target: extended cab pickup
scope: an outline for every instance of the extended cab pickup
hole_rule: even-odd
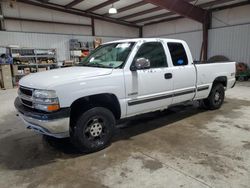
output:
[[[42,134],[59,138],[70,136],[74,144],[82,151],[90,152],[99,150],[107,146],[111,139],[113,134],[115,125],[117,120],[149,112],[165,109],[172,105],[188,101],[199,100],[208,109],[212,110],[220,108],[224,100],[225,90],[233,87],[235,83],[235,62],[211,63],[194,63],[191,53],[187,44],[183,40],[165,39],[131,39],[111,42],[103,44],[95,50],[77,66],[68,68],[64,68],[43,72],[28,75],[21,79],[19,83],[18,96],[15,101],[15,106],[19,115],[23,120],[26,126]]]

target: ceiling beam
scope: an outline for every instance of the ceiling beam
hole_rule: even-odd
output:
[[[97,5],[93,7],[86,10],[84,11],[88,12],[92,12],[96,10],[100,9],[114,3],[120,0],[108,0],[103,3]]]
[[[141,1],[136,3],[120,8],[121,9],[117,9],[117,14],[118,14],[125,11],[135,8],[142,6],[148,3],[145,3],[147,2]],[[109,13],[105,13],[107,14],[104,14],[104,16],[109,16]]]
[[[84,1],[85,0],[75,0],[65,5],[65,8],[71,8],[76,5]]]
[[[48,0],[35,0],[42,3],[48,3],[50,1]]]
[[[76,15],[80,16],[89,17],[89,18],[93,17],[93,18],[109,22],[119,24],[128,26],[133,27],[139,28],[141,26],[136,25],[136,24],[120,20],[117,20],[113,18],[103,16],[103,15],[96,14],[77,9],[73,8],[67,9],[63,6],[61,5],[51,3],[45,4],[44,4],[29,0],[16,0],[19,2],[35,6],[49,9],[62,12]]]
[[[193,5],[183,0],[174,0],[176,1],[170,0],[144,0],[145,2],[150,3],[168,10],[172,12],[180,15],[191,19],[197,21],[204,24],[207,13],[207,11],[203,9]]]

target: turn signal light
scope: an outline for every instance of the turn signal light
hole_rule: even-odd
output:
[[[57,104],[53,104],[55,105],[48,105],[47,108],[48,111],[55,111],[60,109],[60,106]]]

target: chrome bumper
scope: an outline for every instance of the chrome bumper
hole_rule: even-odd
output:
[[[69,118],[65,118],[47,121],[35,119],[30,117],[25,116],[20,113],[18,113],[18,115],[23,121],[26,127],[26,128],[31,129],[38,133],[46,135],[51,136],[58,138],[62,138],[69,137]]]
[[[70,108],[65,108],[55,112],[51,113],[43,113],[27,107],[22,104],[19,99],[20,98],[16,98],[15,103],[15,107],[17,111],[18,116],[22,119],[24,123],[27,128],[32,129],[38,133],[59,138],[69,137],[70,117]]]

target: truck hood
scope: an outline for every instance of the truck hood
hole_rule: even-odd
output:
[[[53,87],[64,83],[68,83],[76,81],[81,81],[85,78],[96,77],[110,74],[112,73],[112,69],[104,68],[86,67],[82,67],[78,66],[79,67],[73,67],[57,69],[52,70],[43,72],[36,73],[32,73],[24,77],[19,81],[19,85],[26,87],[38,89],[48,89]]]

